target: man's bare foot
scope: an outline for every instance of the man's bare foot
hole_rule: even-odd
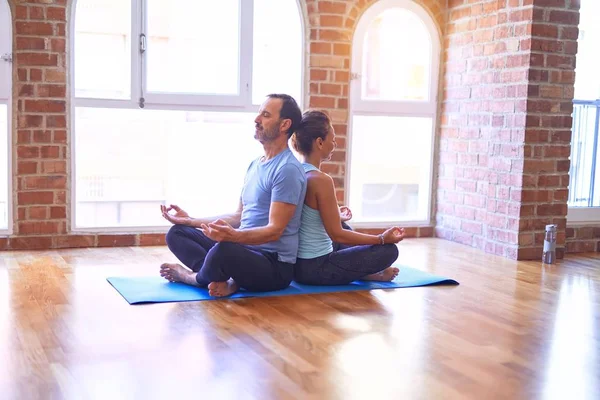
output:
[[[208,285],[209,295],[215,297],[225,297],[230,295],[238,291],[239,287],[236,282],[232,279],[226,281],[216,282],[212,282]]]
[[[362,280],[375,281],[381,281],[386,282],[391,281],[396,278],[399,272],[399,269],[395,267],[389,267],[385,269],[384,270],[374,274],[368,275],[362,278]]]
[[[163,263],[160,268],[160,273],[162,277],[171,282],[179,282],[195,286],[199,286],[196,280],[196,273],[178,264],[172,263]]]

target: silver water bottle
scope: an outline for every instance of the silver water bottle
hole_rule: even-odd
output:
[[[557,225],[551,224],[546,225],[545,239],[544,241],[543,254],[542,260],[544,264],[553,264],[556,259],[556,251],[557,229]]]

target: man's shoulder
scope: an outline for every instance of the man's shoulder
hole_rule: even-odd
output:
[[[248,172],[254,167],[259,163],[257,162],[261,159],[258,157],[252,160],[252,161],[248,163],[247,172]]]
[[[286,152],[282,158],[282,163],[287,164],[292,164],[298,166],[300,169],[302,165],[301,163],[290,149],[288,149],[284,151]]]
[[[304,170],[300,162],[294,155],[290,150],[280,160],[276,167],[277,172],[280,172],[294,174],[298,173],[304,176],[305,174]]]

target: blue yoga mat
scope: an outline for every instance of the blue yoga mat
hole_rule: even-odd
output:
[[[436,285],[458,285],[457,281],[440,276],[433,275],[423,271],[407,267],[399,266],[400,271],[395,281],[388,282],[355,281],[348,285],[326,286],[320,286],[304,285],[294,282],[284,290],[268,292],[252,292],[241,290],[225,299],[295,295],[353,291],[379,289],[391,289],[409,287]],[[150,277],[107,277],[108,282],[131,304],[169,302],[194,301],[223,299],[209,296],[208,290],[180,283],[172,283],[159,276]]]

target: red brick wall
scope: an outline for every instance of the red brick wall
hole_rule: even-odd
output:
[[[600,227],[593,227],[567,227],[566,232],[566,250],[568,253],[591,252],[600,252]]]
[[[501,1],[465,1],[449,1],[447,36],[445,42],[445,66],[442,114],[440,134],[440,158],[437,203],[437,236],[452,240],[504,256],[515,257],[518,243],[520,203],[513,198],[520,190],[522,178],[521,166],[523,157],[522,139],[526,112],[527,91],[528,51],[521,42],[526,41],[529,16],[524,14],[530,7],[512,7]]]
[[[440,156],[436,232],[439,236],[511,258],[534,259],[541,257],[545,225],[552,222],[559,225],[558,245],[560,254],[564,252],[569,170],[570,135],[579,2],[574,0],[519,0],[479,1],[456,0],[449,2],[447,34],[445,50],[444,96],[440,137]]]
[[[68,207],[68,151],[67,116],[68,100],[66,96],[66,9],[64,1],[11,1],[13,20],[13,56],[14,64],[13,87],[13,189],[13,199],[14,237],[10,237],[10,248],[45,248],[54,247],[66,240]]]

